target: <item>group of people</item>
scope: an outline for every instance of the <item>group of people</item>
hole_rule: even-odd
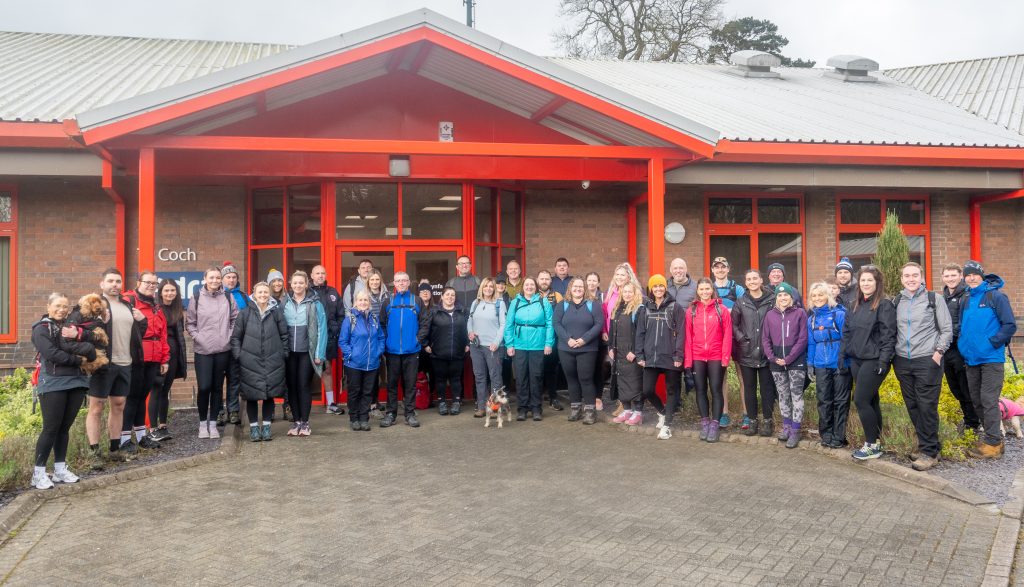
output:
[[[44,425],[38,443],[32,485],[41,489],[79,480],[66,466],[68,432],[86,395],[90,466],[133,459],[139,448],[155,449],[171,438],[167,426],[168,393],[174,380],[186,377],[185,332],[193,339],[199,438],[219,438],[218,425],[240,424],[240,398],[245,400],[251,441],[270,441],[275,399],[283,398],[290,436],[309,436],[314,380],[322,382],[329,413],[345,413],[335,399],[330,365],[337,359],[342,363],[351,430],[370,431],[370,412],[380,410],[380,428],[397,424],[401,392],[405,425],[420,427],[415,408],[425,378],[440,415],[459,415],[464,399],[463,374],[468,356],[475,380],[475,416],[482,417],[490,394],[515,391],[518,420],[542,420],[545,405],[563,411],[557,392],[563,381],[569,392],[568,421],[594,424],[608,381],[615,422],[640,425],[646,402],[657,411],[658,439],[670,439],[683,388],[695,391],[702,441],[718,442],[721,428],[730,425],[725,373],[734,359],[743,398],[742,432],[749,435],[773,436],[776,402],[783,420],[777,437],[792,449],[800,443],[806,385],[815,381],[821,442],[835,449],[848,446],[846,430],[851,394],[864,429],[865,443],[852,454],[857,459],[877,458],[882,452],[879,389],[890,368],[894,369],[919,440],[913,467],[924,471],[938,461],[938,400],[943,374],[962,408],[965,426],[982,433],[972,456],[998,459],[1003,452],[999,405],[1005,349],[1017,327],[1001,280],[974,261],[944,267],[942,297],[924,288],[922,267],[912,261],[902,268],[902,291],[893,299],[886,298],[882,272],[868,264],[858,270],[844,257],[830,277],[809,287],[807,307],[798,290],[785,281],[785,266],[773,262],[766,273],[749,268],[740,284],[730,278],[730,264],[723,256],[713,259],[711,277],[691,278],[684,259],[672,260],[668,277],[652,274],[644,287],[628,262],[617,265],[606,290],[597,272],[572,277],[567,259],[557,258],[554,270],[527,277],[514,259],[496,277],[474,277],[470,258],[463,256],[437,299],[430,283],[420,282],[414,294],[408,273],[394,273],[392,291],[370,260],[363,260],[341,294],[327,283],[324,266],[292,273],[286,287],[283,273],[273,270],[246,295],[240,290],[237,269],[230,263],[206,269],[202,285],[185,310],[177,284],[142,271],[133,291],[122,292],[123,278],[117,269],[105,270],[100,285],[102,309],[93,317],[60,293],[49,296],[46,315],[32,327],[32,340],[39,353],[39,395]],[[102,411],[109,401],[107,456],[100,451]],[[110,360],[89,376],[81,367],[103,356]],[[52,480],[45,467],[52,451],[55,462]],[[386,386],[386,402],[377,402],[380,386]],[[666,402],[657,392],[663,380]]]

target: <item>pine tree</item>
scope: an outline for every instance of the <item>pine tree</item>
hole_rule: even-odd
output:
[[[898,216],[894,212],[889,211],[886,218],[886,222],[877,236],[877,252],[871,261],[883,275],[886,296],[892,297],[898,294],[902,288],[901,279],[902,268],[909,260],[909,244],[898,221]]]

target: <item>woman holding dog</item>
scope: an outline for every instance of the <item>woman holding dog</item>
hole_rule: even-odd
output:
[[[642,295],[632,283],[626,283],[620,290],[620,300],[613,311],[608,346],[608,354],[613,366],[613,382],[617,386],[618,396],[624,407],[623,411],[612,420],[617,423],[624,423],[631,420],[639,421],[642,413],[643,405],[642,395],[643,369],[636,361],[635,344],[637,319],[643,303]]]
[[[250,441],[255,442],[272,440],[271,423],[275,398],[280,397],[284,388],[289,332],[283,313],[277,310],[277,302],[273,299],[270,286],[265,282],[259,282],[253,287],[252,300],[239,314],[234,326],[231,338],[231,350],[233,358],[239,363],[240,394],[245,399],[247,415],[250,427]],[[259,411],[262,403],[262,421]]]
[[[353,431],[370,431],[369,417],[370,405],[377,389],[377,374],[384,350],[385,330],[381,327],[378,314],[372,311],[371,293],[361,289],[355,296],[354,303],[340,327],[338,346],[345,360],[344,364],[346,379],[348,383],[348,406],[350,421],[350,426]]]
[[[502,389],[502,357],[500,351],[505,325],[507,306],[505,302],[498,294],[495,280],[485,277],[481,282],[476,300],[471,304],[467,324],[471,361],[475,378],[477,398],[477,407],[473,417],[484,417],[486,402],[490,393]]]
[[[605,322],[603,306],[595,300],[588,298],[585,280],[576,276],[569,281],[566,299],[556,305],[553,314],[553,325],[556,335],[560,363],[565,374],[570,396],[570,412],[568,418],[570,422],[581,420],[584,425],[594,424],[596,420],[596,401],[597,393],[594,376],[599,349],[598,344]]]
[[[440,303],[429,311],[425,319],[425,328],[421,329],[420,344],[430,356],[437,387],[438,399],[438,411],[440,415],[458,415],[461,411],[461,404],[463,397],[463,376],[466,353],[469,349],[468,342],[467,316],[462,307],[457,305],[457,291],[452,287],[446,286],[442,292]],[[452,399],[450,407],[446,400],[446,390],[450,386]]]
[[[148,404],[148,412],[152,438],[158,442],[170,440],[171,436],[167,426],[170,390],[175,379],[185,379],[187,375],[187,360],[185,348],[184,310],[178,284],[174,281],[165,279],[160,284],[157,294],[159,305],[167,323],[167,340],[169,351],[168,369],[164,375],[157,377],[154,383],[151,399]]]
[[[517,390],[518,415],[516,421],[525,421],[529,414],[534,421],[542,421],[542,403],[543,357],[551,354],[554,341],[554,332],[552,320],[552,308],[545,298],[539,294],[536,280],[530,276],[523,280],[521,292],[511,302],[507,317],[504,337],[508,356],[512,357]]]
[[[67,468],[66,457],[69,440],[69,431],[83,403],[88,387],[88,378],[80,368],[83,362],[96,360],[97,354],[90,331],[71,326],[66,322],[70,309],[68,299],[62,294],[54,293],[49,296],[46,315],[32,326],[32,342],[39,355],[40,364],[38,384],[36,388],[42,416],[43,428],[36,445],[34,469],[31,484],[38,489],[53,488],[53,482],[74,483],[80,479]],[[46,465],[52,451],[55,460],[52,481],[46,472]]]

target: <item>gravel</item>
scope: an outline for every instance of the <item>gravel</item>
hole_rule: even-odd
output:
[[[1024,464],[1024,440],[1011,436],[1006,436],[1004,458],[996,460],[984,460],[970,459],[960,462],[942,461],[930,471],[934,474],[996,501],[1000,507],[1007,501],[1010,488],[1018,471]]]

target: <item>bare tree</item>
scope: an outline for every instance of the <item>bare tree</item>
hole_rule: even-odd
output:
[[[705,62],[711,34],[722,22],[722,6],[725,0],[561,0],[561,14],[571,22],[553,35],[555,42],[570,57],[608,57],[625,60]]]

